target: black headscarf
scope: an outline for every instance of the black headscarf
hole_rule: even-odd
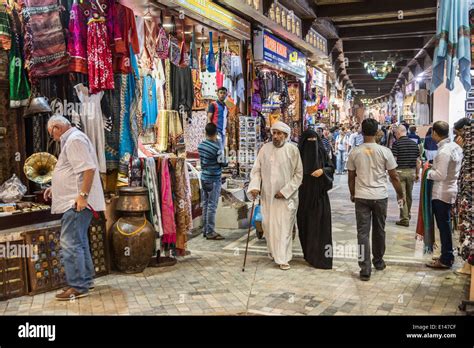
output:
[[[314,130],[309,129],[304,132],[301,137],[299,144],[299,148],[303,166],[303,171],[304,175],[311,175],[315,170],[319,169],[323,169],[326,161],[327,163],[327,154],[324,148],[324,146],[320,137]],[[309,141],[308,138],[316,138],[316,141]]]

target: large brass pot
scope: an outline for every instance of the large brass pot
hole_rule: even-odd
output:
[[[120,195],[117,201],[116,210],[122,212],[122,217],[111,227],[112,249],[114,262],[118,270],[127,273],[138,273],[143,271],[147,266],[153,254],[155,239],[155,231],[152,225],[147,220],[145,214],[150,208],[147,189],[140,187],[126,187],[119,190]]]
[[[139,216],[125,216],[120,218],[112,227],[112,248],[115,265],[119,271],[127,273],[139,273],[144,271],[153,255],[155,238],[155,231],[152,225],[146,219],[144,215]]]
[[[150,206],[148,196],[148,190],[143,187],[124,187],[119,190],[119,197],[116,208],[117,211],[125,212],[142,213],[146,212],[150,210]]]

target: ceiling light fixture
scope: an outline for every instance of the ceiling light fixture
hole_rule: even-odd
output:
[[[371,75],[374,79],[378,81],[383,80],[392,72],[396,65],[399,60],[397,56],[393,57],[389,57],[383,61],[378,61],[374,59],[364,59],[364,69],[366,69],[367,73]]]

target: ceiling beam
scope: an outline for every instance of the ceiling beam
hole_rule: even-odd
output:
[[[295,15],[302,19],[313,18],[317,17],[316,16],[314,10],[310,3],[312,1],[310,0],[280,0],[279,2],[284,6],[290,10],[294,11]]]
[[[407,61],[411,60],[418,50],[419,49],[413,49],[409,51],[401,51],[395,52],[391,51],[383,52],[373,52],[365,55],[377,61],[382,61],[386,59],[391,55],[393,56],[396,53],[400,59]],[[359,52],[344,52],[344,56],[349,59],[349,68],[353,64],[360,63],[361,53]]]
[[[421,38],[406,38],[408,39],[386,40],[382,39],[366,40],[353,40],[344,42],[344,52],[345,54],[349,52],[356,53],[383,52],[406,51],[420,50],[424,45],[424,40]]]
[[[367,79],[366,77],[362,78],[363,79],[352,76],[351,77],[351,78],[354,83],[370,83],[374,84],[381,83],[395,83],[396,80],[397,82],[397,77],[395,76],[391,77],[387,77],[383,80],[379,81],[375,80],[372,76],[367,75]]]
[[[409,35],[412,36],[428,36],[436,34],[436,20],[430,20],[428,21],[419,21],[412,23],[405,23],[402,21],[396,24],[392,24],[381,26],[368,26],[352,28],[340,28],[339,33],[340,37],[344,40],[373,39],[383,37],[392,37],[396,36],[405,37]]]
[[[363,21],[357,20],[359,21],[350,21],[342,22],[338,23],[337,27],[340,28],[356,27],[377,26],[383,26],[392,24],[407,23],[405,24],[421,21],[436,20],[436,14],[430,15],[423,14],[423,15],[410,16],[401,20],[397,18],[390,19],[384,18],[380,19],[380,18],[371,19]]]
[[[352,20],[374,18],[398,18],[399,14],[399,11],[403,11],[404,18],[411,15],[416,15],[426,13],[431,13],[436,12],[437,0],[386,0],[382,1],[378,0],[366,0],[363,5],[355,3],[334,5],[322,5],[316,6],[316,15],[319,17],[330,18],[334,21]]]

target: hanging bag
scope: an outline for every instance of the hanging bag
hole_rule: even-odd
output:
[[[163,26],[163,16],[161,11],[160,16],[160,26],[158,34],[157,45],[157,50],[156,48],[157,55],[159,59],[167,59],[169,56],[169,39],[167,34]]]
[[[198,69],[199,67],[199,65],[197,55],[197,51],[195,39],[195,32],[194,27],[193,25],[192,38],[190,49],[189,66],[192,69]]]
[[[209,32],[209,51],[207,57],[206,63],[208,72],[216,72],[215,65],[216,64],[215,59],[215,55],[213,47],[213,33],[211,32]]]
[[[189,65],[189,55],[186,50],[185,33],[185,26],[184,19],[181,20],[182,26],[182,41],[180,47],[180,57],[179,64],[177,64],[181,67],[184,67]]]
[[[201,44],[199,57],[200,71],[202,72],[206,72],[207,70],[207,58],[204,43],[201,39]],[[205,36],[204,35],[204,29],[202,29],[201,32],[201,37]]]
[[[218,43],[217,60],[217,70],[221,72],[222,64],[222,50],[221,46],[220,35],[218,35]]]
[[[226,77],[230,77],[231,75],[231,52],[230,52],[227,39],[225,39],[223,52],[222,54],[221,73],[225,75]]]
[[[181,52],[179,43],[176,37],[176,25],[174,17],[172,17],[172,24],[173,26],[169,36],[170,52],[170,60],[172,64],[179,66],[181,58]]]

